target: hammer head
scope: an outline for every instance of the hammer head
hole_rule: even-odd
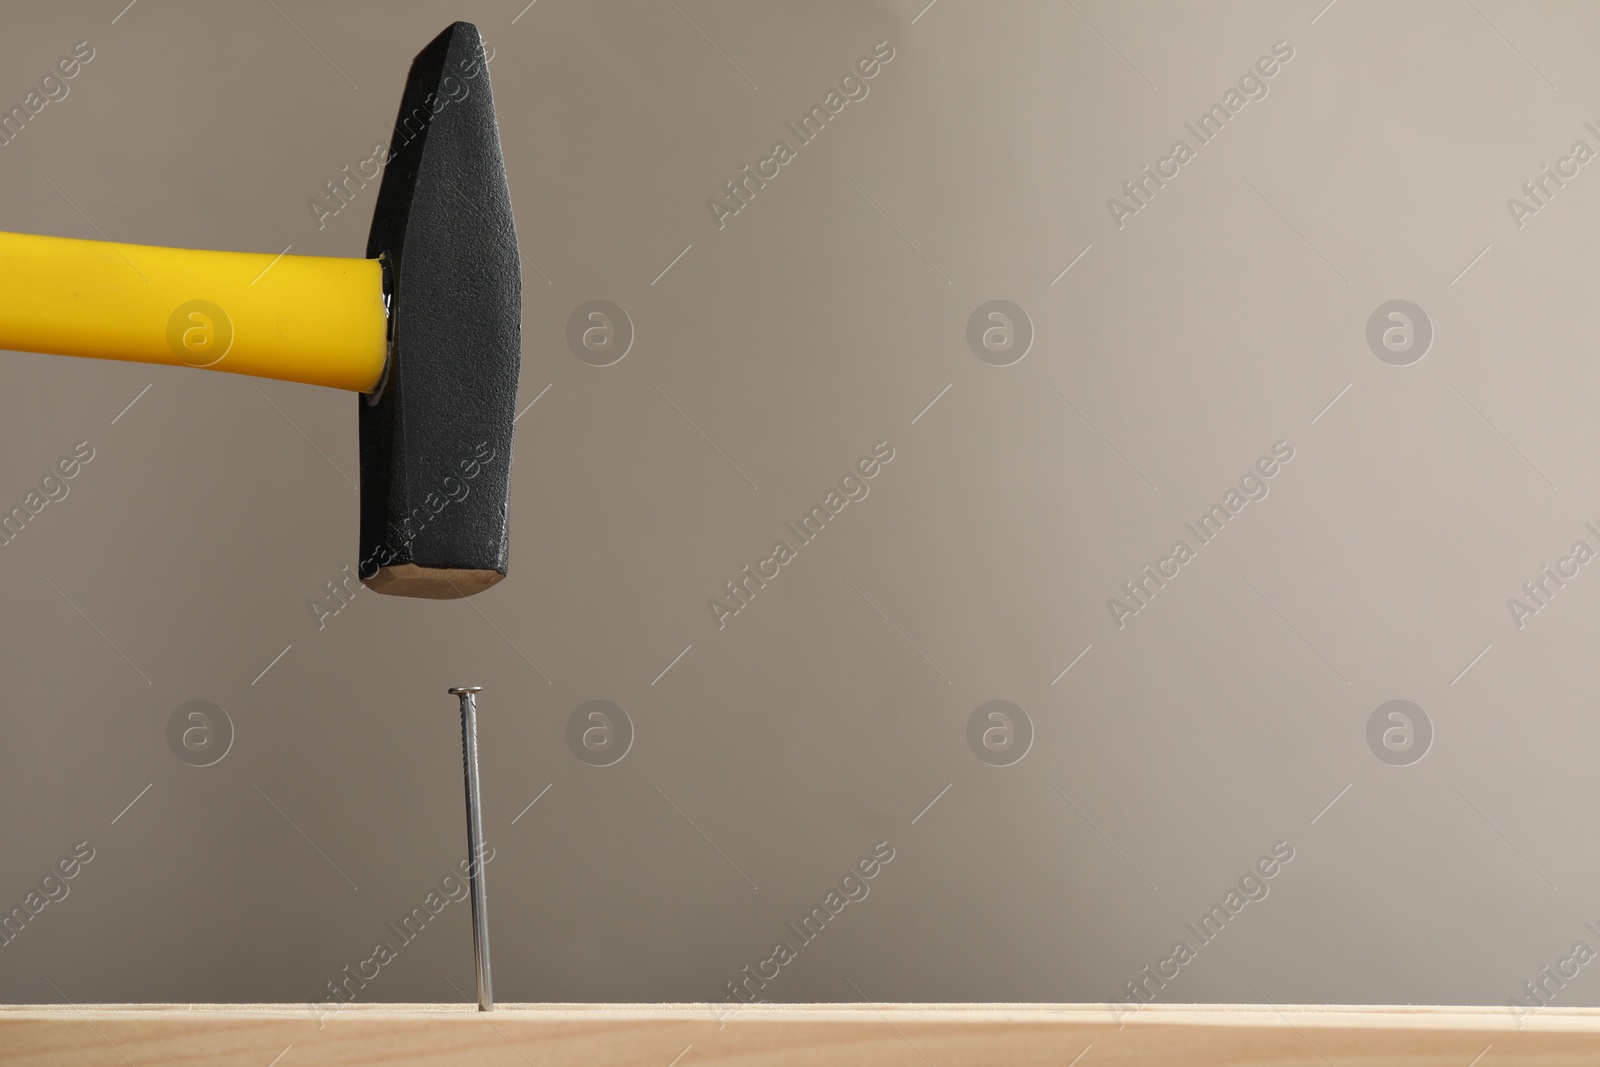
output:
[[[361,523],[361,581],[385,594],[441,599],[469,596],[498,582],[507,573],[507,518],[515,405],[520,364],[521,284],[519,254],[482,41],[475,26],[458,21],[416,56],[408,76],[369,235],[367,256],[383,260],[390,313],[390,345],[385,375],[374,393],[360,397]]]

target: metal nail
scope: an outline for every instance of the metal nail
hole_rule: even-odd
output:
[[[478,686],[453,687],[447,691],[460,698],[469,849],[469,879],[478,1006],[481,1013],[493,1010],[487,923],[485,877],[483,867],[482,825],[476,731],[475,694],[483,690]]]

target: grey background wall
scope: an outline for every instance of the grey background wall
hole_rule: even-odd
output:
[[[356,555],[356,398],[283,382],[19,353],[0,359],[0,505],[18,504],[81,441],[94,456],[0,553],[0,905],[21,906],[80,841],[94,857],[0,949],[0,1000],[324,1002],[346,966],[375,972],[358,1001],[458,1001],[472,985],[467,909],[450,902],[408,943],[391,930],[465,853],[454,685],[480,683],[495,987],[505,1001],[716,1001],[748,965],[770,1000],[1109,1001],[1138,979],[1158,1001],[1507,1003],[1547,966],[1577,977],[1545,986],[1557,1004],[1600,1004],[1600,974],[1573,946],[1600,949],[1595,700],[1600,504],[1596,276],[1600,181],[1574,143],[1600,151],[1600,14],[1582,4],[1309,2],[1196,5],[883,3],[227,3],[85,0],[7,9],[0,41],[0,104],[21,103],[55,61],[86,40],[94,57],[0,154],[0,228],[138,243],[360,256],[376,186],[319,224],[307,202],[387,135],[410,56],[453,18],[473,19],[485,34],[526,269],[523,377],[508,582],[466,603],[355,596],[334,615],[311,607]],[[635,336],[619,363],[568,347],[568,318],[595,298],[624,308]],[[574,709],[598,698],[624,709],[632,746],[608,767],[567,741]],[[809,545],[786,531],[881,441],[894,455]],[[807,145],[788,130],[880,41],[894,55]],[[790,930],[882,841],[894,854],[809,944]],[[721,226],[706,202],[782,139],[795,157]],[[783,539],[796,555],[721,627],[708,601]],[[168,744],[169,721],[191,699],[218,705],[219,762]],[[969,346],[969,318],[994,299],[1017,309]],[[1232,514],[1209,544],[1187,528],[1216,503]],[[1189,129],[1216,103],[1229,120],[1206,144]],[[1216,903],[1229,920],[1206,942],[1192,929]]]

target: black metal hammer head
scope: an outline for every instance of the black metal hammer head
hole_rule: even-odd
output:
[[[458,21],[433,40],[414,60],[406,84],[370,231],[367,256],[383,259],[390,310],[390,350],[385,375],[376,392],[360,398],[361,515],[361,581],[381,593],[438,599],[468,596],[498,582],[507,573],[507,519],[514,416],[520,360],[521,277],[517,242],[482,40],[474,25]]]

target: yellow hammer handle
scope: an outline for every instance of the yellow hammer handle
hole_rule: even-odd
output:
[[[380,263],[374,260],[190,250],[0,232],[0,349],[199,367],[362,392],[372,391],[381,379],[386,356],[387,320]]]

